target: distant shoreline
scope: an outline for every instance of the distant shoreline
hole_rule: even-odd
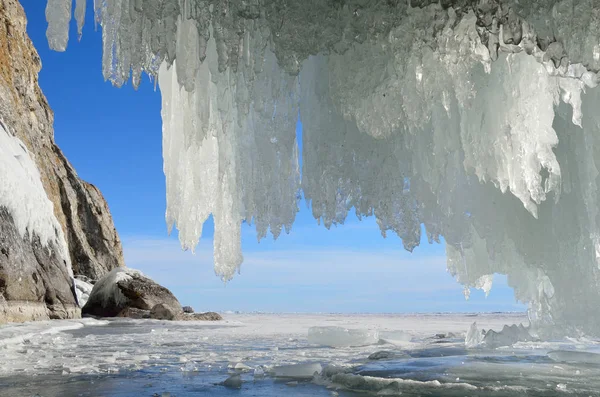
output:
[[[220,314],[231,315],[325,315],[348,316],[360,315],[361,316],[429,316],[452,315],[472,316],[485,315],[527,315],[527,311],[501,311],[479,312],[366,312],[368,313],[362,312],[274,312],[252,311],[248,312],[244,311],[214,311]]]

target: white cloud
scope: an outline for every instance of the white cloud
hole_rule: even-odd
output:
[[[323,312],[378,311],[382,312],[512,310],[512,295],[506,285],[496,282],[493,290],[505,291],[502,299],[471,298],[470,306],[465,305],[461,287],[446,271],[446,257],[438,253],[432,254],[422,253],[412,254],[400,249],[371,248],[366,244],[359,246],[316,246],[297,244],[269,244],[263,247],[259,245],[245,251],[241,273],[225,286],[213,273],[212,241],[201,241],[194,254],[182,251],[176,239],[137,238],[131,237],[123,240],[126,262],[130,267],[139,269],[170,289],[185,302],[202,307],[210,301],[210,310],[318,311]]]

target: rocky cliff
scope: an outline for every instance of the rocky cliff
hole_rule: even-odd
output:
[[[10,210],[0,196],[0,322],[50,318],[65,318],[79,315],[69,265],[74,273],[97,279],[116,267],[124,265],[121,243],[115,229],[106,201],[96,187],[81,180],[74,169],[54,142],[53,113],[38,84],[38,74],[42,63],[26,31],[27,22],[24,11],[17,0],[0,0],[0,118],[9,136],[23,143],[30,158],[35,162],[44,191],[53,206],[54,214],[64,236],[59,236],[66,244],[67,258],[61,258],[59,243],[42,241],[34,230],[20,231]],[[0,183],[8,176],[0,174]]]

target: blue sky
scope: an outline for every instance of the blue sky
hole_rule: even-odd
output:
[[[359,221],[352,215],[345,224],[329,231],[318,225],[303,204],[291,233],[273,242],[270,237],[257,244],[253,228],[243,227],[244,262],[241,273],[225,286],[214,274],[212,268],[212,224],[207,225],[195,255],[181,251],[176,235],[168,236],[164,219],[165,205],[165,182],[162,170],[160,94],[146,78],[137,92],[129,85],[116,89],[103,80],[101,69],[101,33],[94,30],[90,0],[83,39],[77,43],[74,22],[67,53],[49,51],[45,35],[45,0],[21,0],[29,20],[28,31],[41,57],[40,84],[55,114],[55,140],[83,179],[98,186],[107,200],[123,244],[127,266],[141,270],[172,290],[184,305],[192,305],[198,310],[223,310],[293,312],[463,312],[524,310],[524,306],[516,303],[504,276],[495,276],[493,289],[487,299],[482,291],[473,291],[468,302],[464,299],[462,288],[445,270],[445,250],[443,245],[430,245],[425,241],[411,254],[403,250],[401,242],[395,235],[382,239],[374,219]]]

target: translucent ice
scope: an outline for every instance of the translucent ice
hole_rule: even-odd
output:
[[[484,337],[484,333],[477,327],[477,323],[475,321],[470,327],[466,335],[465,342],[466,347],[473,348],[479,346],[483,341]]]
[[[258,367],[254,369],[253,376],[255,379],[262,378],[265,376],[265,372],[264,371],[261,367]]]
[[[309,379],[316,375],[320,374],[322,370],[321,364],[317,363],[303,363],[299,364],[276,366],[271,368],[270,372],[274,377],[288,378]]]
[[[377,331],[356,329],[351,329],[335,326],[318,326],[309,328],[308,333],[308,342],[311,344],[334,347],[359,346],[364,346],[379,343],[379,335]]]
[[[576,363],[587,364],[591,364],[600,365],[600,354],[596,353],[578,351],[556,350],[548,353],[548,357],[555,361],[560,362]]]
[[[482,345],[491,348],[511,346],[518,342],[527,342],[535,340],[527,328],[525,328],[522,324],[509,326],[505,325],[501,331],[497,332],[493,330],[489,330],[486,332],[483,330],[479,330],[476,323],[473,323],[468,332],[465,339],[465,345],[469,348],[477,347]]]
[[[196,372],[198,371],[198,367],[196,366],[195,362],[191,361],[187,361],[181,368],[181,371],[184,372]]]
[[[57,51],[65,51],[66,49],[69,37],[69,24],[71,17],[72,0],[48,0],[46,10],[46,18],[48,22],[47,37],[50,48]],[[81,5],[78,8],[78,22],[81,17]]]
[[[511,346],[518,342],[527,342],[536,340],[522,324],[516,325],[514,324],[510,326],[505,325],[500,332],[490,330],[485,334],[484,343],[489,347],[493,348],[505,346]]]

